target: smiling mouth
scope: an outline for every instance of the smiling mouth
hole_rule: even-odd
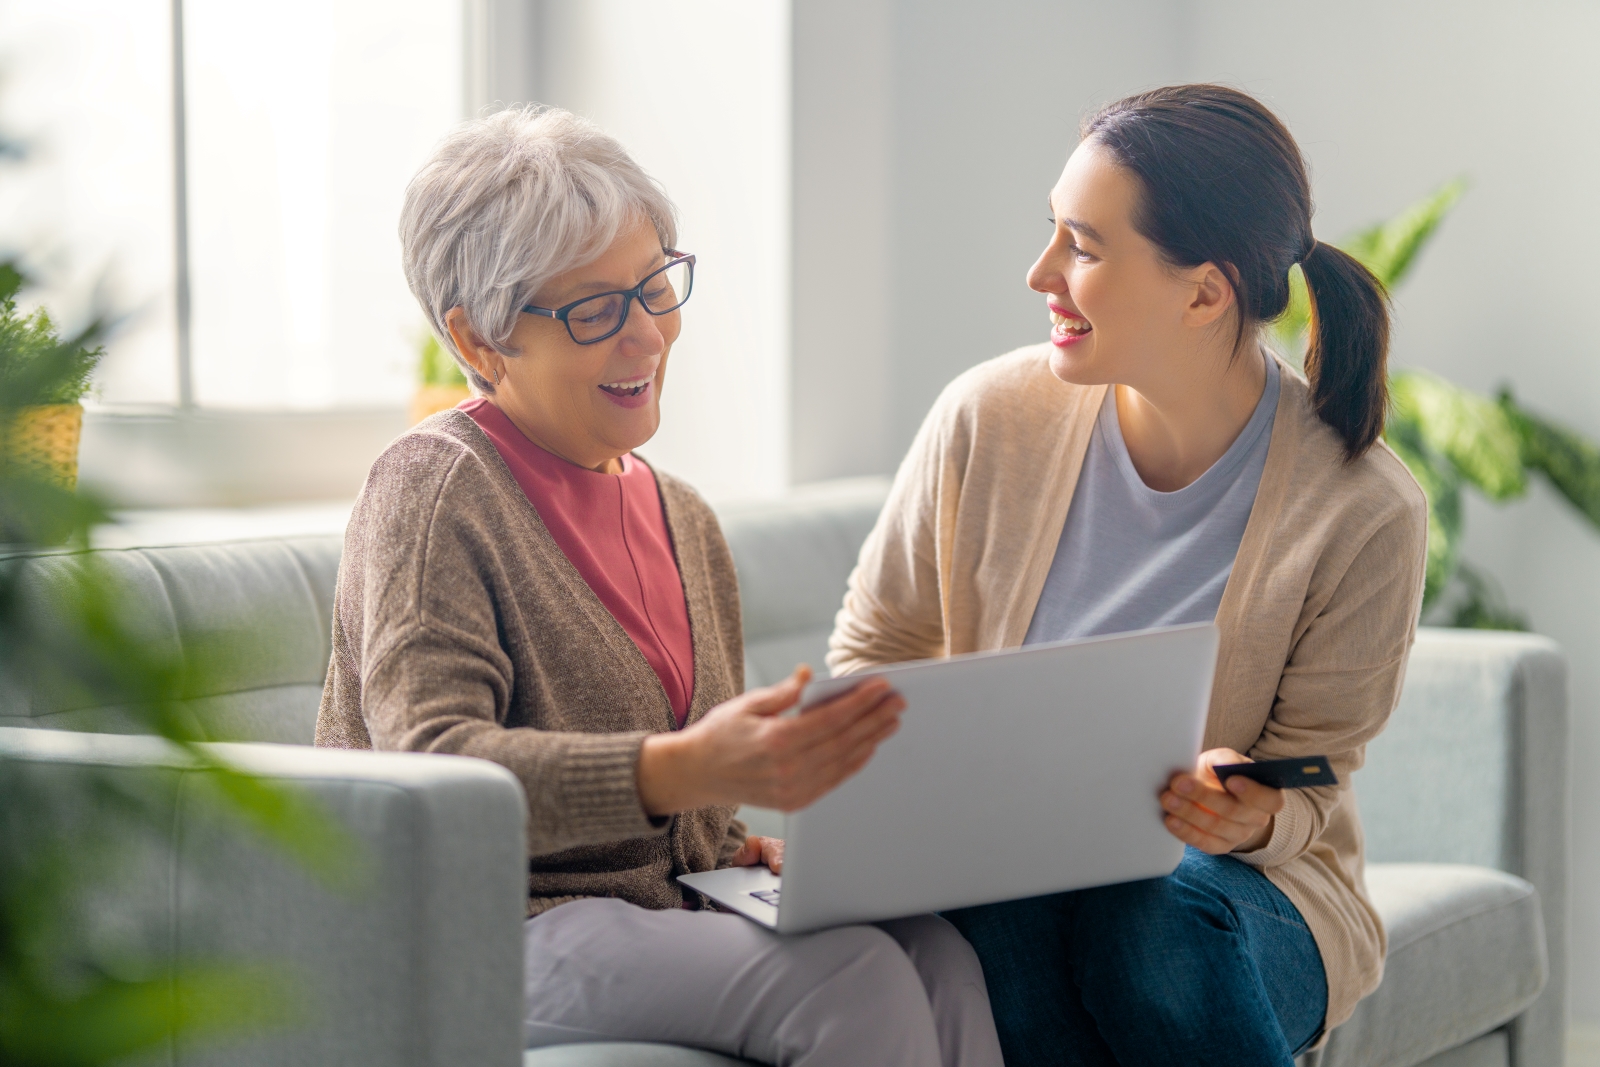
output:
[[[633,380],[601,384],[599,388],[611,395],[618,397],[631,397],[640,395],[653,381],[653,375]]]
[[[1053,327],[1053,332],[1064,336],[1081,337],[1092,331],[1092,327],[1089,322],[1081,317],[1064,312],[1052,307],[1050,311],[1050,316]]]

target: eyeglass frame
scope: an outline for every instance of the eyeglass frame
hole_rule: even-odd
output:
[[[529,304],[521,307],[520,312],[556,319],[562,322],[574,343],[581,345],[595,344],[613,337],[625,327],[631,307],[636,300],[645,312],[656,317],[672,313],[682,307],[692,293],[696,256],[673,249],[663,248],[663,253],[673,258],[669,262],[647,274],[638,285],[626,290],[606,291],[589,295],[556,309],[544,308]],[[603,335],[587,340],[578,339],[569,321],[570,313],[576,308],[590,301],[613,296],[625,297],[621,314],[615,327]],[[644,287],[656,276],[682,264],[688,265],[689,281],[686,293],[673,307],[660,311],[652,310],[643,298]]]

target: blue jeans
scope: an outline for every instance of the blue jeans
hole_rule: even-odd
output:
[[[953,911],[945,915],[975,947],[982,964],[1005,1060],[1016,1066],[1135,1067],[1182,1064],[1186,1067],[1291,1067],[1293,1057],[1319,1037],[1326,1008],[1326,979],[1319,950],[1295,905],[1259,871],[1229,856],[1216,857],[1188,848],[1177,870],[1166,877]]]

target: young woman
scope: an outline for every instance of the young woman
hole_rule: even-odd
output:
[[[1424,495],[1382,441],[1388,313],[1380,284],[1350,256],[1312,238],[1310,189],[1299,149],[1281,122],[1252,97],[1215,85],[1169,86],[1114,103],[1091,118],[1049,199],[1054,234],[1027,279],[1045,298],[1053,324],[1049,342],[984,363],[951,383],[923,425],[853,576],[828,657],[834,670],[1215,618],[1222,642],[1202,754],[1194,771],[1175,775],[1150,810],[1189,848],[1170,877],[967,910],[950,916],[980,954],[1008,1064],[1288,1066],[1380,981],[1385,934],[1363,888],[1362,837],[1349,780],[1396,703],[1420,605],[1426,538]],[[1224,789],[1209,768],[1222,762],[1327,754],[1341,785],[1286,793],[1235,776]],[[1302,266],[1315,313],[1304,378],[1261,347],[1258,327],[1285,312],[1293,264]]]

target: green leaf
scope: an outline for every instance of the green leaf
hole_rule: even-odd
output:
[[[1459,176],[1388,221],[1370,227],[1344,239],[1338,245],[1370,269],[1391,291],[1405,278],[1417,255],[1467,188],[1467,179]]]
[[[188,750],[206,761],[210,783],[231,812],[328,886],[350,892],[364,883],[369,867],[361,845],[312,796],[288,783],[268,781],[232,768],[203,749],[185,745]]]
[[[1394,373],[1389,380],[1392,409],[1396,417],[1413,426],[1428,449],[1451,462],[1466,481],[1474,485],[1493,501],[1506,501],[1526,492],[1521,435],[1501,406],[1427,372],[1413,370]]]
[[[1406,209],[1393,218],[1347,236],[1336,244],[1369,268],[1391,292],[1407,275],[1417,256],[1467,188],[1466,178],[1457,178]],[[1290,299],[1286,312],[1272,323],[1273,341],[1280,352],[1298,368],[1302,364],[1310,318],[1310,304],[1302,273],[1296,265],[1290,272]]]
[[[1424,609],[1431,605],[1445,590],[1456,570],[1462,526],[1462,513],[1460,493],[1461,477],[1455,466],[1428,446],[1423,437],[1420,425],[1403,412],[1391,412],[1385,430],[1386,441],[1408,468],[1424,491],[1428,507],[1427,553],[1424,594]]]
[[[65,996],[15,975],[0,975],[0,1062],[38,1067],[89,1067],[160,1049],[180,1034],[187,1043],[197,1038],[237,1037],[274,1030],[303,1019],[307,1012],[295,985],[282,970],[258,965],[190,965],[158,978],[132,981],[100,975]]]
[[[77,403],[88,392],[93,371],[103,357],[104,349],[96,343],[105,326],[98,320],[74,337],[63,339],[46,309],[40,308],[26,315],[17,312],[17,295],[26,284],[26,276],[12,263],[0,263],[0,411],[8,421],[10,413],[23,406]]]
[[[1533,414],[1517,404],[1508,390],[1502,390],[1497,404],[1519,436],[1523,462],[1527,468],[1541,473],[1595,527],[1600,528],[1600,448],[1575,432],[1555,422]]]

